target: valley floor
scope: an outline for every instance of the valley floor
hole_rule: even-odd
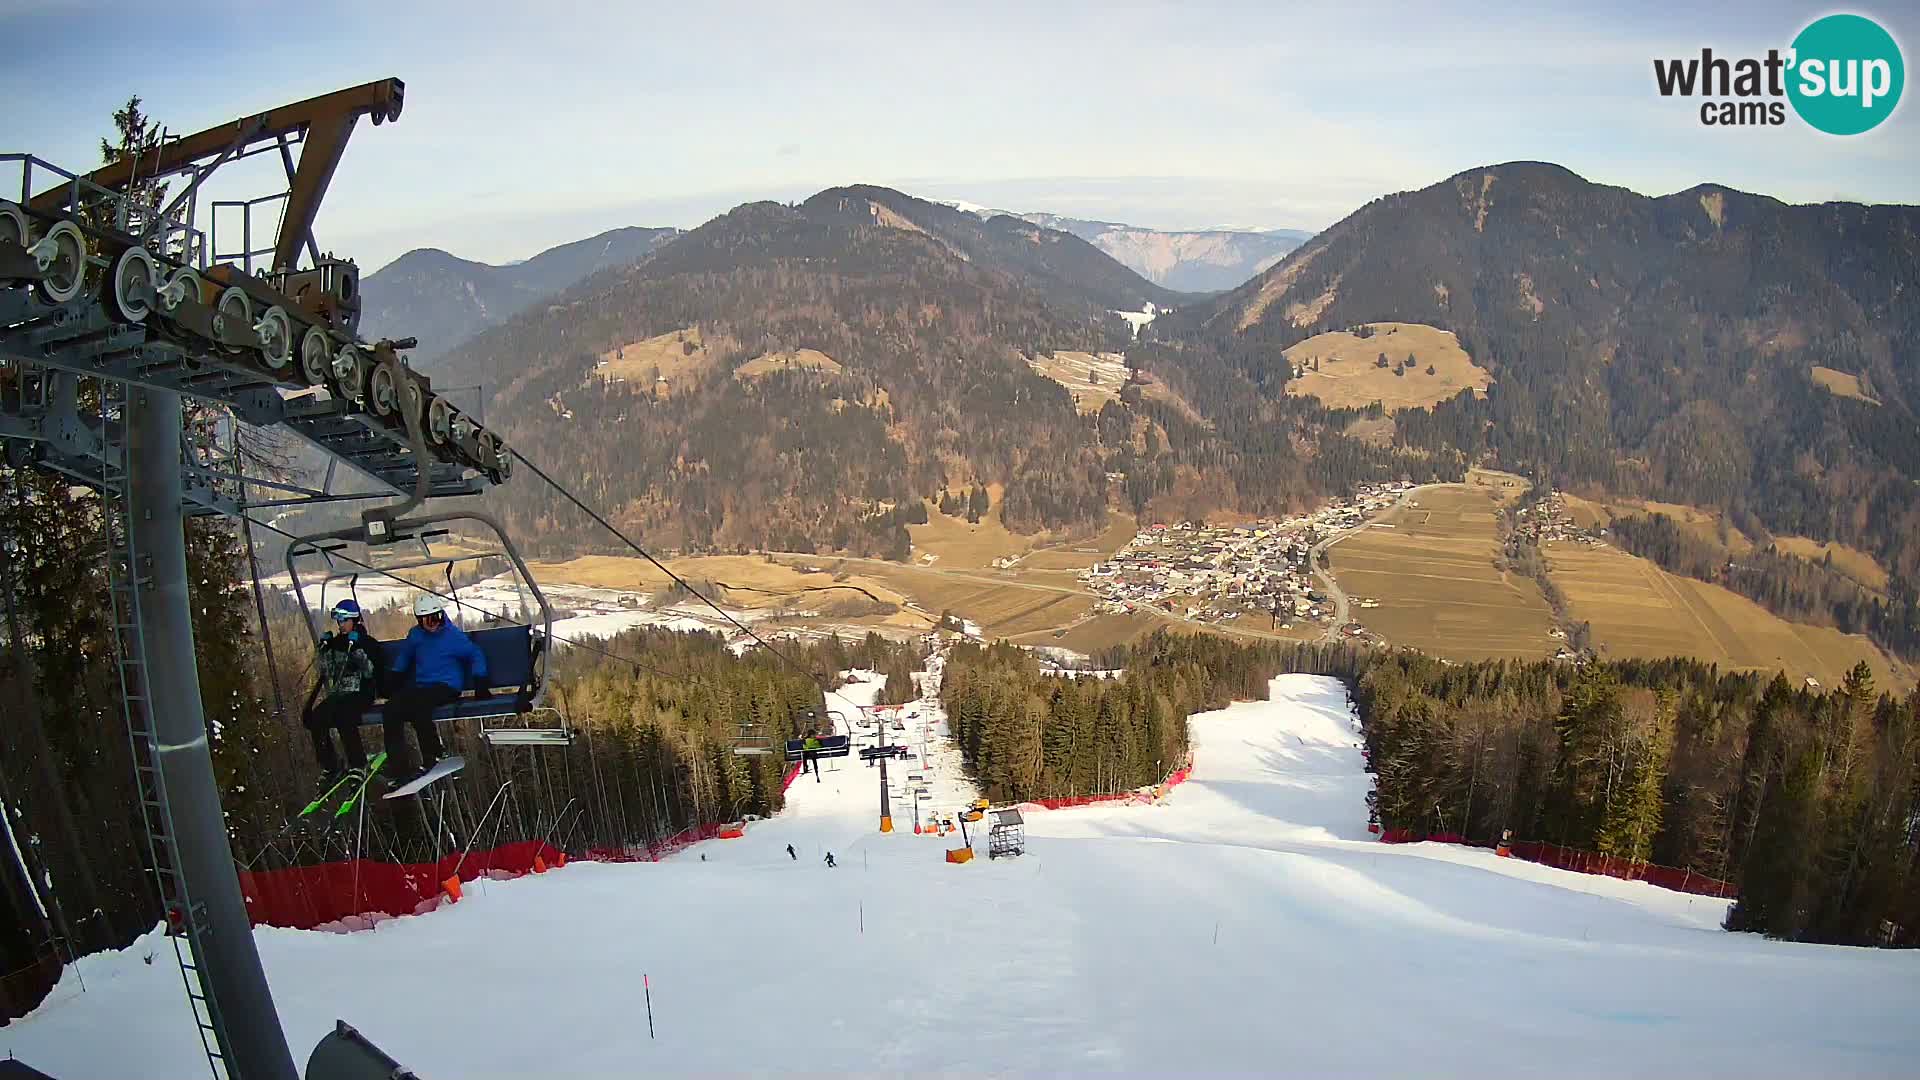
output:
[[[877,772],[846,759],[794,784],[787,811],[733,841],[708,841],[657,865],[574,864],[542,876],[475,885],[461,904],[350,935],[263,929],[256,934],[297,1058],[341,1016],[423,1076],[495,1077],[778,1072],[1188,1075],[1199,1071],[1301,1076],[1886,1076],[1910,1072],[1920,1050],[1920,955],[1772,942],[1717,930],[1726,903],[1429,844],[1388,847],[1368,840],[1354,722],[1338,682],[1310,676],[1280,676],[1267,700],[1194,717],[1195,772],[1161,803],[1029,813],[1027,855],[989,863],[945,864],[946,840],[877,830]],[[205,1075],[170,949],[156,938],[83,962],[86,992],[70,974],[40,1011],[0,1032],[0,1050],[59,1077]],[[929,768],[943,810],[971,794],[953,749],[937,745]],[[878,692],[872,680],[842,690],[844,712]],[[648,1037],[641,976],[651,980],[656,1038]]]

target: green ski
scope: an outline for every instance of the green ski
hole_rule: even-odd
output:
[[[330,802],[337,794],[357,780],[362,779],[357,770],[350,770],[339,780],[299,811],[295,818],[306,818]]]
[[[351,812],[365,794],[367,786],[383,765],[387,758],[386,752],[380,752],[372,758],[364,776],[353,792],[335,812],[334,817],[339,818],[344,817]]]

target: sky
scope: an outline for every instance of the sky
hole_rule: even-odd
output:
[[[830,185],[877,182],[923,196],[1169,228],[1327,226],[1380,195],[1426,186],[1476,166],[1521,159],[1555,161],[1592,180],[1661,195],[1708,181],[1793,201],[1920,202],[1920,109],[1909,100],[1871,134],[1825,137],[1791,118],[1785,127],[1705,128],[1694,103],[1657,95],[1653,58],[1764,54],[1831,9],[1867,14],[1894,33],[1911,65],[1920,58],[1920,3],[1839,8],[1763,0],[1732,4],[1176,3],[887,4],[467,2],[171,3],[162,5],[0,0],[0,39],[15,43],[0,74],[0,152],[27,151],[71,169],[93,166],[112,110],[133,93],[172,131],[192,131],[319,93],[393,75],[408,85],[399,123],[357,128],[314,230],[320,245],[374,268],[415,247],[439,247],[478,261],[507,262],[617,225],[694,226],[746,200],[795,201]],[[270,176],[235,167],[213,197],[267,194]]]

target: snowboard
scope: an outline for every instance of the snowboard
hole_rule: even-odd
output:
[[[414,794],[436,781],[453,774],[464,768],[465,762],[463,757],[456,755],[444,758],[419,776],[387,793],[382,797],[386,799],[399,798]]]

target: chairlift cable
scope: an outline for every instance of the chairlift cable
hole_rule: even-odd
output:
[[[626,656],[611,652],[577,639],[568,639],[555,634],[553,640],[559,643],[586,650],[610,659],[626,663],[637,669],[669,680],[698,685],[702,683],[698,677],[664,670]],[[341,561],[393,580],[401,584],[448,600],[461,609],[471,607],[485,614],[484,609],[469,605],[457,598],[417,584],[389,571],[336,551],[326,553],[328,558]],[[299,536],[266,522],[253,523],[289,540],[301,540]]]
[[[509,452],[520,462],[575,506],[679,585],[779,659],[805,674],[824,688],[826,680],[820,673],[810,671],[763,639],[748,626],[726,611],[721,606],[691,585],[636,542],[623,533],[602,515],[556,481],[538,465],[530,460],[516,447],[509,446]]]

